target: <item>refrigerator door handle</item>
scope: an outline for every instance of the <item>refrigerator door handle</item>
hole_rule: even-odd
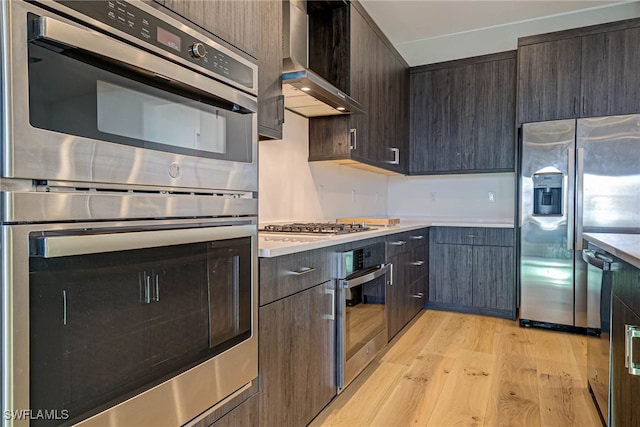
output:
[[[568,187],[565,193],[565,206],[567,206],[567,250],[574,250],[574,230],[575,212],[574,201],[570,199],[575,190],[575,149],[567,149],[567,163]]]
[[[583,208],[584,196],[583,192],[584,184],[584,148],[577,148],[577,155],[576,188],[576,250],[583,250]]]

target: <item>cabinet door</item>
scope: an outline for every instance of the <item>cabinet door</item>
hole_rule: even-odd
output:
[[[451,119],[451,69],[441,69],[410,74],[411,103],[410,108],[410,172],[414,174],[446,170],[447,164],[442,160],[450,155],[449,151],[450,130],[449,123]]]
[[[257,56],[259,37],[259,17],[258,2],[247,0],[218,0],[214,1],[204,0],[164,0],[164,5],[180,15],[212,33],[241,50],[255,57]]]
[[[587,36],[582,39],[582,95],[580,111],[582,117],[627,114],[640,112],[640,55],[640,27],[614,31]]]
[[[476,117],[480,112],[476,111],[474,93],[475,65],[467,65],[453,68],[451,76],[451,112],[449,126],[449,139],[446,153],[438,159],[438,170],[453,171],[473,169],[474,161],[474,147],[473,134]]]
[[[403,260],[403,254],[390,257],[387,260],[393,265],[392,284],[387,285],[386,291],[385,306],[387,321],[388,337],[390,341],[405,325],[406,297],[407,292],[406,279],[406,272]]]
[[[350,152],[352,157],[367,160],[374,160],[375,140],[377,134],[374,127],[376,123],[375,117],[379,108],[376,97],[379,91],[385,89],[377,85],[379,69],[378,60],[379,53],[377,36],[360,13],[351,6],[350,11],[350,82],[351,96],[364,106],[365,114],[350,115],[351,127],[357,130],[356,148]]]
[[[493,171],[500,170],[513,171],[515,167],[515,113],[516,91],[516,58],[484,62],[474,66],[474,90],[473,101],[475,105],[475,115],[466,119],[472,125],[471,136],[473,147],[470,151],[474,154],[471,169],[482,171]]]
[[[472,245],[437,244],[431,247],[429,272],[430,276],[429,291],[429,300],[433,302],[468,306],[472,306],[473,302],[472,282],[473,268]]]
[[[513,310],[515,306],[515,295],[514,252],[513,248],[508,247],[488,246],[473,246],[474,271],[473,280],[473,306],[481,308],[488,308],[504,310]]]
[[[259,107],[258,112],[258,130],[261,137],[276,139],[282,139],[282,125],[284,121],[284,99],[282,93],[281,77],[282,69],[282,51],[280,42],[282,31],[282,1],[265,0],[257,2],[259,10],[260,22],[260,33],[257,56],[258,60],[258,87],[259,91],[258,96]]]
[[[336,394],[336,374],[335,363],[336,357],[335,288],[333,280],[259,308],[260,321],[259,326],[260,400],[260,424],[267,426],[300,426],[308,424]]]
[[[611,375],[611,406],[612,426],[640,426],[640,412],[637,405],[640,394],[640,376],[629,374],[629,369],[625,367],[626,351],[626,325],[630,325],[640,327],[640,317],[618,298],[615,294],[612,301],[611,353],[610,357],[612,370]],[[632,341],[634,362],[640,364],[640,339],[636,338]]]
[[[518,52],[518,122],[521,123],[572,118],[577,117],[580,90],[581,38],[577,37],[556,41],[520,46]]]

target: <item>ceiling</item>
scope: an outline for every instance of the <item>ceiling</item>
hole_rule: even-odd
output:
[[[460,1],[398,0],[359,0],[364,7],[381,29],[411,66],[468,56],[474,56],[473,51],[481,54],[516,48],[518,37],[640,16],[640,1],[584,1],[572,0],[556,1],[534,0],[495,1],[473,0]]]

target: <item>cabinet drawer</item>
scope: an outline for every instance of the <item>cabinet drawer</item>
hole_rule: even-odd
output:
[[[397,255],[409,251],[409,235],[407,232],[403,232],[387,236],[386,241],[386,258],[388,259]]]
[[[409,284],[428,274],[429,261],[428,254],[425,250],[425,247],[419,247],[402,256],[403,264],[402,268],[404,268],[406,272],[406,283]]]
[[[408,244],[408,249],[413,250],[428,244],[429,240],[429,228],[420,229],[414,230],[404,233]]]
[[[434,227],[431,231],[431,241],[438,244],[457,244],[487,246],[501,246],[514,247],[514,228],[492,228],[470,227]]]
[[[260,267],[259,292],[259,305],[261,306],[332,279],[331,264],[331,251],[327,248],[302,252],[271,258],[260,258],[259,263]]]

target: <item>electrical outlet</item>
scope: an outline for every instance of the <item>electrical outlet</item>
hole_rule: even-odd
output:
[[[319,197],[320,200],[324,200],[324,193],[325,189],[324,185],[319,185],[318,189]]]
[[[351,191],[351,195],[352,203],[354,203],[355,205],[356,201],[356,191],[354,190]]]
[[[495,201],[495,192],[493,191],[489,191],[488,194],[488,198],[489,202],[494,203]]]
[[[435,202],[437,197],[437,193],[435,192],[431,192],[430,191],[429,198],[431,202]]]

